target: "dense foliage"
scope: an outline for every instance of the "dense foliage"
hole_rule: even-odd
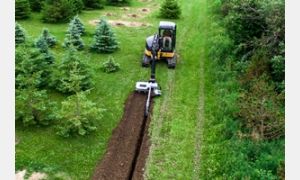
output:
[[[26,39],[26,34],[24,28],[22,28],[22,26],[20,24],[16,23],[15,26],[15,45],[18,45],[24,43]]]
[[[216,60],[207,62],[206,82],[206,116],[209,120],[204,128],[204,142],[206,146],[202,148],[202,176],[209,179],[278,179],[284,178],[284,130],[285,126],[284,111],[284,38],[284,0],[265,1],[249,0],[222,0],[211,4],[213,11],[219,13],[210,21],[218,21],[212,31],[208,33],[209,39],[206,45],[210,47],[209,58]],[[218,25],[223,25],[224,29],[218,29]]]
[[[57,40],[56,39],[49,31],[48,29],[44,28],[42,31],[42,33],[38,39],[36,40],[35,45],[40,48],[42,48],[43,44],[44,46],[44,41],[46,42],[48,47],[54,47],[52,46],[56,45]]]
[[[162,5],[160,9],[160,17],[170,19],[176,19],[180,18],[181,12],[180,6],[178,4],[177,0],[165,0]]]
[[[58,134],[64,137],[67,137],[76,135],[80,135],[82,136],[87,135],[96,130],[96,123],[100,121],[102,117],[102,109],[98,108],[97,108],[96,104],[86,98],[86,92],[78,92],[74,95],[70,96],[67,100],[62,102],[62,106],[61,109],[58,113],[58,117],[61,121],[58,127]]]
[[[94,37],[94,41],[91,47],[91,50],[96,52],[99,53],[111,53],[117,50],[118,48],[118,43],[116,39],[115,35],[110,26],[106,20],[102,18],[99,22],[96,28],[96,31]]]
[[[66,38],[65,38],[63,46],[68,48],[68,47],[72,46],[76,48],[78,50],[82,50],[84,48],[84,44],[82,38],[81,40],[81,35],[83,34],[85,29],[84,28],[83,24],[80,21],[78,17],[75,17],[69,24],[69,26],[67,31]]]
[[[115,62],[114,58],[111,56],[110,55],[109,59],[102,64],[102,70],[107,73],[115,72],[119,70],[120,69],[120,65],[119,64]]]
[[[59,91],[63,93],[74,93],[78,91],[74,89],[74,83],[77,83],[77,81],[80,81],[79,86],[81,91],[82,90],[87,90],[93,87],[92,79],[92,75],[91,70],[87,63],[82,60],[81,61],[80,54],[72,47],[70,47],[64,55],[63,59],[57,65],[57,69],[56,67],[55,72],[53,75],[52,85]],[[79,79],[74,79],[75,75],[81,79],[77,80]]]
[[[83,2],[85,6],[86,9],[99,9],[103,8],[103,4],[102,0],[83,0]]]
[[[77,31],[80,35],[84,35],[85,33],[85,29],[84,24],[83,24],[78,16],[75,16],[71,21],[69,24],[68,34],[69,32],[70,34],[72,30],[73,31],[74,26],[77,27]]]
[[[130,0],[106,0],[108,4],[113,5],[122,5],[130,3]]]
[[[45,2],[42,11],[42,19],[44,22],[51,23],[66,22],[78,12],[75,8],[73,1],[69,0],[45,0]]]
[[[41,11],[43,3],[45,0],[29,0],[30,6],[32,11],[39,12]]]
[[[29,17],[30,15],[31,10],[30,9],[30,5],[28,0],[16,0],[15,3],[15,19],[19,20],[20,19],[25,19]]]

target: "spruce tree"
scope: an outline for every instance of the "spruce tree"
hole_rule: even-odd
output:
[[[70,23],[69,26],[70,27],[76,26],[77,28],[78,33],[81,35],[85,34],[85,28],[83,24],[78,16],[78,15],[74,17]],[[68,33],[72,33],[70,32],[72,28],[69,28],[68,31]]]
[[[86,9],[99,9],[103,8],[103,4],[102,0],[83,0],[83,2],[85,6]]]
[[[111,53],[117,50],[118,48],[118,43],[116,39],[115,35],[110,26],[105,19],[101,19],[98,24],[96,28],[96,31],[94,37],[94,41],[91,47],[91,50],[96,52],[99,53]]]
[[[80,59],[80,55],[76,50],[75,48],[71,46],[67,51],[62,60],[57,66],[57,70],[56,68],[54,75],[53,73],[53,80],[52,82],[54,87],[59,91],[63,93],[74,93],[76,92],[73,87],[72,84],[74,84],[71,73],[70,72],[72,71],[82,78],[80,81],[79,86],[80,86],[80,90],[87,90],[91,88],[92,88],[93,83],[92,82],[92,76],[90,67],[83,61]],[[75,66],[77,68],[74,70]]]
[[[15,19],[19,20],[20,19],[25,19],[29,17],[30,15],[30,5],[28,0],[16,0],[15,3]]]
[[[35,12],[40,12],[42,8],[42,5],[45,0],[29,0],[31,10]]]
[[[162,5],[160,9],[160,17],[170,19],[176,19],[180,18],[181,12],[180,6],[178,4],[177,0],[165,0]]]
[[[37,47],[41,47],[43,45],[43,41],[47,41],[46,42],[49,47],[53,47],[56,43],[56,38],[52,35],[50,33],[48,29],[44,28],[42,31],[42,33],[38,39],[37,40],[35,44]]]
[[[30,74],[23,74],[23,76],[19,77],[22,82],[26,84],[26,88],[22,88],[16,89],[16,120],[20,120],[25,126],[34,125],[49,125],[55,118],[54,112],[55,104],[49,100],[46,90],[38,90],[37,86],[39,85],[39,81],[41,78],[41,72]]]
[[[63,46],[68,48],[69,47],[72,45],[74,47],[78,50],[82,50],[84,48],[84,44],[82,39],[81,38],[81,34],[83,29],[82,28],[79,23],[78,25],[76,21],[76,20],[73,19],[69,24],[68,30],[67,31],[66,38],[65,38]]]
[[[16,23],[15,26],[15,45],[18,45],[25,42],[26,40],[26,35],[25,31],[20,24]]]
[[[73,3],[74,7],[74,12],[76,13],[80,13],[84,8],[84,4],[82,0],[69,0]]]
[[[73,3],[69,0],[45,0],[45,2],[42,11],[42,19],[44,22],[51,23],[66,22],[78,12],[76,11]]]

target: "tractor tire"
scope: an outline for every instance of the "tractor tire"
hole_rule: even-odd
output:
[[[141,63],[142,67],[149,67],[150,65],[150,58],[148,56],[144,55],[143,56]]]

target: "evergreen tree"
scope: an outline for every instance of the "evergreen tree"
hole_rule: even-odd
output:
[[[102,67],[101,67],[104,72],[109,73],[118,71],[120,69],[120,65],[113,60],[115,59],[111,56],[110,56],[107,61],[102,64]]]
[[[42,8],[42,5],[45,0],[29,0],[30,6],[32,11],[36,12],[40,12]]]
[[[75,13],[79,13],[83,10],[84,6],[84,4],[82,0],[71,0],[72,4],[73,2],[74,7],[74,11]]]
[[[17,23],[15,25],[15,45],[18,45],[25,42],[26,38],[25,30]]]
[[[96,52],[99,53],[111,53],[117,50],[118,48],[118,43],[116,39],[115,35],[111,28],[105,19],[101,19],[98,24],[96,30],[94,37],[94,42],[91,47],[91,50]]]
[[[37,86],[35,87],[41,87],[45,86],[49,84],[53,66],[54,58],[47,50],[47,52],[43,52],[39,49],[29,49],[25,47],[26,48],[17,48],[16,51],[16,83],[16,87],[19,88],[26,88],[26,82],[23,81],[24,77],[26,77],[30,76],[35,73],[39,73],[41,75],[35,80],[39,83],[35,85]]]
[[[16,89],[16,120],[21,120],[25,126],[34,125],[48,125],[55,119],[54,110],[54,103],[49,101],[49,99],[46,90],[39,90],[35,87],[39,85],[41,73],[37,72],[32,74],[23,74],[23,76],[19,76],[24,84],[26,84],[26,88]]]
[[[84,48],[84,44],[82,38],[81,40],[81,36],[83,29],[83,28],[76,19],[75,17],[69,24],[68,30],[67,31],[66,38],[65,38],[63,46],[66,47],[70,47],[71,45],[77,49],[78,50],[82,50]]]
[[[160,9],[160,17],[165,18],[172,19],[176,19],[180,18],[181,12],[180,6],[178,4],[177,0],[165,0],[162,5]]]
[[[83,0],[83,2],[86,8],[89,9],[99,9],[103,8],[103,5],[102,0]]]
[[[66,54],[64,56],[62,60],[58,65],[57,69],[53,75],[53,86],[59,91],[63,93],[74,93],[76,92],[73,87],[74,81],[71,71],[82,78],[80,81],[79,86],[80,86],[80,90],[87,90],[91,88],[93,84],[92,81],[92,77],[91,70],[87,64],[81,60],[79,55],[75,48],[71,46],[68,50]]]
[[[15,3],[15,19],[25,19],[29,17],[30,15],[30,5],[28,0],[16,0]]]
[[[51,23],[66,22],[78,12],[76,11],[73,3],[69,0],[45,0],[45,2],[42,11],[42,19],[44,22]]]
[[[79,15],[75,16],[72,20],[69,25],[68,33],[72,33],[70,32],[72,29],[73,28],[69,28],[74,26],[77,27],[77,30],[80,35],[83,35],[85,32],[85,28],[83,24],[78,16]]]
[[[131,1],[129,0],[107,0],[107,3],[113,5],[122,5],[127,4]]]
[[[47,41],[46,42],[49,47],[53,47],[56,43],[56,38],[52,35],[50,33],[48,29],[44,28],[42,31],[42,33],[39,38],[39,40],[38,38],[35,44],[36,46],[41,48],[43,45],[43,41]]]
[[[96,130],[96,124],[100,121],[102,117],[102,113],[103,109],[97,108],[95,103],[87,99],[86,94],[88,92],[78,92],[74,95],[70,96],[67,100],[62,102],[62,106],[60,111],[58,113],[58,117],[61,121],[61,122],[58,127],[58,131],[57,134],[61,136],[66,137],[77,135],[81,135],[82,136],[87,135]]]

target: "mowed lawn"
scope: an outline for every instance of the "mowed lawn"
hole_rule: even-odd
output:
[[[143,2],[132,0],[132,4],[127,12],[118,7],[106,6],[103,10],[83,11],[79,16],[85,25],[87,33],[83,38],[86,47],[80,56],[90,64],[94,73],[95,86],[89,97],[100,108],[106,109],[102,120],[98,125],[98,130],[93,134],[86,137],[62,138],[56,135],[54,126],[43,128],[39,127],[25,128],[20,124],[16,122],[16,137],[19,142],[16,146],[16,170],[27,169],[47,172],[51,176],[61,173],[72,179],[90,179],[97,162],[101,159],[113,130],[117,125],[123,113],[124,102],[129,94],[134,90],[135,82],[139,80],[148,80],[150,73],[150,69],[140,67],[140,63],[145,44],[145,38],[156,32],[161,19],[157,18],[160,0],[155,0],[148,2]],[[146,174],[149,179],[188,179],[193,176],[196,138],[195,134],[199,111],[199,94],[201,70],[199,72],[201,57],[201,53],[205,36],[200,32],[204,29],[202,24],[205,14],[201,14],[205,0],[192,0],[188,2],[181,0],[179,2],[182,8],[182,18],[174,21],[178,24],[177,49],[179,57],[177,66],[175,70],[169,70],[165,63],[157,63],[157,79],[162,88],[162,97],[156,98],[150,133],[153,146],[147,161]],[[113,13],[106,19],[113,20],[135,21],[152,24],[150,27],[114,27],[121,49],[111,54],[121,66],[121,71],[111,74],[106,74],[100,70],[101,64],[106,61],[109,55],[102,55],[89,52],[88,48],[92,41],[95,28],[89,21],[98,19],[108,13]],[[18,21],[24,28],[32,41],[40,35],[43,27],[47,27],[58,40],[58,44],[52,51],[55,55],[56,61],[60,61],[62,56],[65,51],[62,45],[68,25],[68,23],[60,24],[47,24],[40,22],[41,14],[32,13],[30,20]],[[52,100],[59,102],[67,97],[49,89]],[[140,18],[130,18],[126,14],[139,14]],[[149,8],[149,13],[143,13],[140,8]]]

